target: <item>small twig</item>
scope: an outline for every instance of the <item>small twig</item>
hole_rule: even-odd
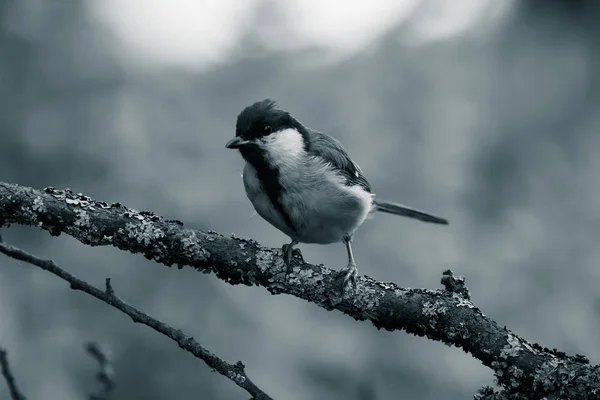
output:
[[[1,372],[7,384],[12,400],[26,400],[25,396],[21,393],[17,386],[13,375],[10,369],[6,350],[0,348],[0,364]]]
[[[149,316],[123,301],[114,294],[108,278],[105,292],[78,278],[62,269],[53,260],[43,260],[11,245],[0,243],[0,252],[15,259],[35,265],[53,274],[70,283],[71,289],[83,291],[121,311],[130,316],[134,322],[143,324],[172,339],[183,349],[204,361],[208,366],[231,380],[237,385],[245,390],[251,395],[253,400],[273,400],[254,384],[247,375],[243,365],[240,361],[234,365],[226,362],[210,352],[191,337],[185,334],[181,330],[177,330],[166,324]]]
[[[456,293],[458,294],[467,300],[470,300],[470,294],[468,289],[465,284],[465,277],[463,276],[455,277],[452,271],[448,269],[443,272],[443,276],[441,282],[444,286],[446,291],[452,293]]]
[[[96,376],[98,381],[102,387],[100,394],[89,394],[89,400],[108,400],[113,392],[115,384],[114,381],[114,372],[110,358],[109,358],[107,350],[103,349],[100,345],[94,342],[90,342],[85,345],[86,351],[98,362],[100,369]]]
[[[105,280],[105,293],[111,296],[114,295],[114,291],[111,284],[111,278],[109,277],[108,276]]]

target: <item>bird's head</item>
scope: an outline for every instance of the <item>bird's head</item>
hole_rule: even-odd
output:
[[[226,144],[227,148],[238,149],[246,161],[255,164],[257,160],[267,161],[271,164],[277,164],[283,162],[287,162],[296,157],[306,150],[308,137],[306,128],[286,111],[278,107],[275,101],[266,99],[254,103],[244,108],[237,118],[236,129],[236,136]]]

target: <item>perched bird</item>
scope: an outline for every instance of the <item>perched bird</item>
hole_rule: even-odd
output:
[[[370,213],[377,211],[399,215],[427,222],[448,225],[448,220],[395,203],[378,198],[373,194],[369,183],[359,167],[349,156],[339,141],[328,135],[304,126],[288,112],[282,109],[273,100],[267,99],[246,107],[237,117],[236,136],[225,145],[230,149],[238,149],[246,162],[243,172],[243,182],[247,196],[260,216],[289,237],[292,242],[283,245],[284,259],[289,268],[293,255],[294,246],[300,243],[330,244],[341,241],[345,244],[349,263],[339,274],[343,278],[342,291],[349,280],[355,282],[357,271],[351,245],[353,234]]]

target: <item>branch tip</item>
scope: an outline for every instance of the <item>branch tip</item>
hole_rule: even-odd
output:
[[[114,291],[111,284],[111,278],[109,277],[108,276],[105,280],[105,293],[110,296],[114,296]]]
[[[466,299],[470,301],[470,294],[465,284],[466,278],[463,276],[455,277],[453,272],[449,269],[443,272],[443,276],[441,282],[444,286],[446,291],[452,293],[456,293]]]

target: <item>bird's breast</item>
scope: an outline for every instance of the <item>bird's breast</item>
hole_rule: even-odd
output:
[[[372,206],[372,195],[358,186],[346,186],[344,178],[338,174],[327,164],[317,159],[307,157],[304,161],[291,165],[279,165],[277,170],[279,189],[279,207],[273,203],[265,187],[265,183],[251,164],[246,164],[243,174],[244,185],[248,196],[258,214],[278,229],[299,242],[327,244],[339,241],[344,237],[352,234],[367,216]],[[286,218],[293,226],[293,230],[286,222]]]

